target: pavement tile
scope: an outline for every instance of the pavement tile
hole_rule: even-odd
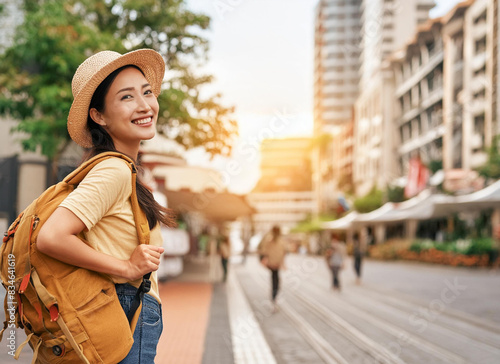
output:
[[[202,359],[209,315],[210,304],[212,296],[212,285],[208,283],[176,282],[168,282],[160,286],[160,296],[162,301],[163,319],[163,332],[158,347],[158,352],[155,361],[156,364],[165,364],[169,363],[184,364],[196,364],[201,363]]]

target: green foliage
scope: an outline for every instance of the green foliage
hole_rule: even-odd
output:
[[[374,187],[366,196],[359,198],[354,201],[354,206],[355,210],[361,213],[365,213],[370,212],[382,206],[383,204],[383,192]]]
[[[465,254],[470,255],[478,255],[487,254],[491,253],[494,249],[493,244],[493,242],[491,238],[476,238],[478,239],[473,239],[471,243],[467,249],[466,248]]]
[[[442,160],[431,160],[428,165],[428,167],[432,175],[438,171],[443,169],[443,164]]]
[[[410,251],[418,253],[425,250],[434,249],[441,251],[469,255],[481,255],[490,253],[493,249],[493,242],[491,238],[479,238],[475,239],[469,240],[462,239],[446,242],[436,242],[429,240],[417,240],[413,242],[409,248]]]
[[[413,242],[412,243],[408,250],[419,253],[420,252],[424,250],[427,250],[435,247],[434,242],[433,242],[429,240],[417,240]]]
[[[500,150],[499,152],[500,135],[497,135],[494,139],[490,148],[487,150],[488,154],[488,159],[486,163],[482,166],[477,169],[477,172],[482,176],[486,178],[495,179],[500,179]]]
[[[190,68],[207,62],[208,41],[198,33],[209,28],[210,20],[208,16],[191,12],[182,0],[71,0],[67,1],[49,0],[24,0],[25,21],[17,30],[13,46],[0,55],[0,115],[9,115],[20,121],[15,130],[26,138],[21,142],[25,149],[32,150],[40,147],[43,154],[54,160],[70,140],[66,130],[66,120],[72,100],[71,81],[74,71],[86,57],[101,50],[110,49],[121,53],[142,48],[152,48],[163,54],[167,67],[167,78],[164,83],[163,91],[159,98],[160,108],[158,127],[160,132],[175,139],[188,148],[203,146],[212,156],[218,154],[227,155],[231,153],[233,139],[237,134],[237,123],[231,116],[234,110],[220,105],[220,94],[205,98],[200,96],[201,88],[213,81],[211,76],[194,74]]]
[[[321,222],[331,221],[336,219],[339,217],[335,214],[323,214],[316,218],[309,216],[305,219],[297,224],[291,231],[293,233],[309,233],[322,231]]]
[[[395,187],[388,186],[387,189],[387,193],[388,201],[391,202],[402,202],[406,200],[404,193],[404,187],[394,186]]]

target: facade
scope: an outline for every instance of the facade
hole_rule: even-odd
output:
[[[407,175],[410,159],[418,156],[425,165],[432,161],[442,161],[443,139],[445,130],[443,122],[443,70],[444,48],[441,34],[442,26],[440,19],[432,19],[419,28],[415,36],[392,64],[395,77],[396,86],[394,95],[396,108],[394,125],[397,129],[397,133],[400,145],[397,149],[397,170],[400,175]],[[446,59],[451,63],[451,59]]]
[[[498,133],[494,125],[494,80],[495,56],[494,51],[499,46],[494,41],[494,17],[494,0],[476,0],[470,6],[465,15],[464,48],[464,83],[462,99],[463,103],[463,142],[462,147],[463,169],[470,170],[480,166],[487,161],[487,154],[485,148],[490,147],[494,136]]]
[[[332,126],[344,124],[352,119],[352,107],[358,94],[358,75],[360,50],[359,46],[360,38],[360,8],[361,0],[321,0],[318,4],[316,10],[315,35],[314,88],[314,120],[315,134],[320,134]]]
[[[494,104],[497,106],[493,109],[495,110],[496,130],[497,135],[500,134],[500,4],[500,0],[494,0],[494,12],[495,16],[494,25],[494,32],[493,53],[496,66],[494,70],[494,74],[493,77],[496,82],[494,82],[494,95],[496,95],[496,98],[494,98]]]
[[[313,181],[318,203],[316,213],[327,210],[334,202],[334,195],[338,188],[338,176],[337,171],[342,168],[339,164],[339,149],[337,141],[342,126],[351,123],[353,119],[353,105],[359,93],[358,88],[359,80],[361,28],[361,0],[320,0],[316,8],[315,31],[314,67],[314,136],[322,141],[316,145],[313,158]]]
[[[443,78],[443,86],[444,90],[443,101],[443,123],[445,132],[443,138],[443,169],[447,171],[453,169],[457,169],[462,168],[463,162],[462,143],[463,145],[463,106],[462,99],[464,83],[464,67],[465,13],[472,2],[471,0],[458,5],[451,11],[443,17],[442,21],[443,25],[442,34],[444,49]]]
[[[299,222],[304,220],[313,213],[316,205],[313,191],[305,191],[285,192],[252,192],[247,198],[250,204],[256,211],[252,218],[255,233],[261,235],[270,231],[273,225],[281,226],[282,232],[287,233]]]
[[[311,144],[312,142],[310,138],[284,138],[282,139],[267,139],[262,141],[261,148],[260,178],[253,192],[312,191],[311,172]]]
[[[0,0],[0,6],[2,10],[0,17],[0,53],[2,53],[4,49],[8,48],[11,44],[14,33],[18,25],[22,23],[24,19],[24,15],[21,9],[21,1]]]
[[[362,2],[362,42],[360,88],[360,94],[355,104],[354,149],[354,156],[353,177],[356,195],[361,196],[369,192],[375,186],[384,187],[398,175],[394,159],[397,148],[395,131],[392,124],[394,108],[392,104],[394,89],[394,81],[390,66],[386,61],[390,54],[404,45],[414,34],[418,25],[424,23],[428,18],[428,12],[434,5],[434,1],[426,0],[394,1],[366,0]]]
[[[493,0],[470,0],[459,3],[448,13],[441,18],[430,20],[419,28],[414,38],[399,52],[393,54],[391,58],[396,85],[395,100],[396,109],[394,123],[398,130],[399,145],[398,150],[398,173],[402,176],[408,175],[409,160],[418,155],[425,164],[442,164],[445,174],[445,185],[452,184],[451,176],[460,172],[463,177],[487,161],[487,148],[491,146],[494,136],[498,134],[498,126],[496,120],[496,84],[495,73],[497,68],[498,46],[495,40],[498,35],[495,25],[495,9]]]
[[[48,166],[45,158],[36,153],[24,153],[16,136],[11,134],[11,130],[18,122],[8,118],[1,118],[0,123],[0,231],[6,231],[8,226],[17,215],[21,211],[46,188]],[[0,6],[3,10],[0,16],[0,54],[12,44],[15,29],[24,19],[23,13],[20,9],[21,1],[0,0]]]
[[[257,185],[248,198],[249,203],[253,206],[256,212],[253,216],[254,229],[256,233],[267,233],[274,224],[280,225],[284,232],[288,231],[301,221],[313,214],[316,204],[315,196],[312,190],[311,143],[311,138],[285,138],[283,139],[268,139],[263,141],[261,147],[261,164],[260,168],[261,176]]]

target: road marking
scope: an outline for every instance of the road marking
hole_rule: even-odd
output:
[[[231,335],[235,364],[253,364],[255,363],[276,364],[276,361],[258,323],[237,279],[234,274],[230,273],[227,280],[228,288],[227,293],[229,314],[231,330]]]
[[[363,310],[346,304],[342,306],[342,309],[349,312],[354,315],[363,319],[363,321],[371,323],[374,326],[394,336],[395,338],[402,337],[406,337],[405,343],[411,345],[428,353],[442,359],[446,362],[453,363],[466,363],[465,359],[449,351],[431,343],[430,342],[412,334],[405,330],[391,324],[386,320],[379,319],[375,316],[367,313]],[[327,308],[326,310],[330,312]]]

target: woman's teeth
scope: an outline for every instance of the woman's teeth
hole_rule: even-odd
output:
[[[137,125],[147,124],[147,123],[151,122],[152,118],[150,117],[148,117],[148,118],[136,120],[135,120],[131,122]]]

